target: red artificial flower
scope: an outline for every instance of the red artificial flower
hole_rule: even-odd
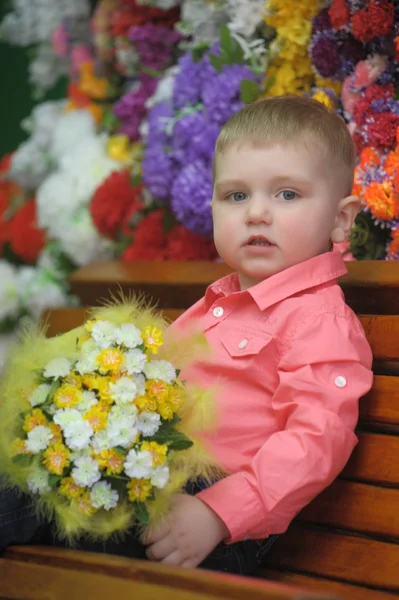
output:
[[[134,243],[132,245],[125,249],[122,255],[122,260],[127,262],[136,261],[150,261],[165,260],[164,250],[156,247],[148,246],[141,246]]]
[[[112,18],[112,35],[115,37],[127,37],[129,31],[131,27],[151,23],[157,25],[162,25],[166,27],[172,27],[179,19],[180,12],[178,6],[168,10],[164,10],[142,4],[137,4],[135,0],[122,0],[119,7],[115,11]]]
[[[166,210],[160,209],[152,212],[141,220],[134,233],[134,243],[138,246],[159,248],[165,248],[167,244],[167,237],[165,232],[163,223]]]
[[[116,239],[118,234],[124,227],[127,216],[130,218],[137,212],[143,209],[143,204],[141,198],[142,185],[134,187],[131,182],[129,170],[125,169],[111,173],[101,185],[96,190],[92,198],[90,205],[90,210],[94,224],[99,232],[106,237],[112,239]]]
[[[39,255],[45,244],[45,232],[38,228],[36,217],[36,203],[34,197],[21,207],[13,216],[9,223],[9,241],[11,249],[16,255],[29,264],[35,263]]]
[[[7,173],[10,170],[13,153],[8,153],[1,158],[0,163],[0,175]]]
[[[379,149],[391,149],[395,145],[396,139],[396,131],[399,124],[399,116],[389,112],[378,113],[373,115],[373,122],[368,124],[367,131],[369,141],[369,145],[373,146]]]
[[[179,224],[174,226],[168,237],[168,243],[166,251],[166,258],[170,260],[184,261],[201,260],[214,260],[217,256],[217,252],[213,240],[197,234],[190,231],[183,226]]]
[[[359,10],[352,15],[351,23],[353,36],[361,42],[366,42],[378,37],[390,34],[391,32],[394,19],[394,7],[393,2],[386,0],[371,0],[366,8]]]
[[[350,12],[345,0],[333,0],[333,2],[329,9],[329,16],[332,24],[335,29],[339,29],[347,25],[350,19]]]

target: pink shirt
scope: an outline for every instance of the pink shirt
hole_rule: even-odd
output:
[[[175,322],[181,328],[196,318],[214,351],[208,361],[199,363],[182,373],[183,379],[199,382],[203,386],[223,382],[223,390],[218,396],[218,415],[217,428],[206,440],[210,449],[226,470],[229,475],[200,493],[199,497],[220,516],[230,531],[229,543],[249,538],[264,538],[272,534],[284,532],[295,515],[312,499],[334,480],[343,468],[357,442],[354,432],[358,417],[358,401],[372,386],[372,354],[363,330],[356,316],[346,304],[336,279],[347,272],[341,254],[329,252],[289,268],[244,291],[240,291],[237,274],[233,274],[219,280],[207,289],[205,296]]]

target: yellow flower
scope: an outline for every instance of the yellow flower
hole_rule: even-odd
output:
[[[70,452],[64,444],[60,442],[56,442],[48,447],[43,454],[43,463],[49,472],[56,475],[62,475],[64,468],[69,466],[70,462]]]
[[[125,460],[124,454],[114,449],[110,449],[108,450],[103,450],[96,454],[95,457],[101,469],[106,469],[106,474],[109,475],[119,474],[122,472]]]
[[[145,347],[149,350],[154,354],[157,354],[159,348],[163,343],[163,335],[161,331],[156,327],[148,326],[142,330],[142,336],[144,343]]]
[[[339,95],[341,91],[342,86],[342,82],[340,81],[334,81],[331,79],[327,79],[317,76],[316,75],[315,80],[316,86],[319,88],[325,88],[330,89],[334,91],[336,95]]]
[[[183,396],[183,391],[181,387],[179,386],[169,386],[168,402],[171,407],[175,413],[178,411],[181,406],[183,402],[184,397]]]
[[[84,493],[84,488],[77,485],[74,481],[72,477],[66,477],[61,480],[59,489],[59,493],[66,497],[70,499],[78,498],[80,496]]]
[[[90,334],[92,331],[93,325],[98,321],[95,319],[91,320],[87,320],[84,325],[84,327]]]
[[[50,422],[48,425],[53,435],[52,439],[52,443],[61,442],[63,441],[62,431],[60,426],[53,422]]]
[[[148,451],[152,456],[152,466],[155,467],[162,465],[166,461],[168,449],[168,446],[165,444],[159,444],[156,442],[152,442],[144,441],[141,445],[140,449],[143,451]]]
[[[326,106],[331,111],[335,109],[335,105],[331,98],[322,90],[317,90],[312,96],[313,99],[318,101]]]
[[[90,493],[87,491],[74,499],[74,504],[79,512],[89,517],[93,515],[97,511],[91,504],[90,497]]]
[[[142,411],[151,412],[155,412],[157,408],[157,403],[155,399],[147,395],[144,395],[136,397],[133,403],[138,408],[139,412],[144,412]]]
[[[168,385],[163,381],[151,380],[147,380],[145,386],[146,386],[147,394],[150,398],[159,402],[165,401],[168,397],[169,391]]]
[[[12,442],[11,451],[12,456],[16,456],[22,454],[32,454],[26,450],[26,445],[25,440],[18,438]]]
[[[70,408],[78,404],[82,397],[81,391],[73,385],[67,385],[69,384],[60,386],[54,395],[54,403],[59,409],[66,408]]]
[[[81,389],[82,383],[82,381],[81,376],[74,373],[70,373],[67,377],[64,378],[64,383]]]
[[[96,358],[96,361],[99,367],[99,373],[105,374],[109,372],[114,373],[119,371],[125,360],[123,352],[117,348],[106,348],[99,353]]]
[[[115,134],[115,135],[110,136],[107,146],[108,154],[111,158],[120,162],[123,163],[129,162],[132,158],[132,150],[130,146],[130,141],[127,135],[119,134],[120,135]]]
[[[170,403],[166,401],[160,401],[162,402],[158,402],[157,410],[163,420],[170,420],[174,417],[174,412],[172,407]]]
[[[100,431],[106,427],[108,419],[108,411],[106,406],[100,402],[96,405],[92,406],[83,416],[84,420],[88,421],[94,431],[96,432]]]
[[[128,495],[130,501],[132,502],[136,501],[141,502],[145,502],[145,500],[151,496],[152,492],[152,486],[150,481],[143,479],[139,479],[133,478],[127,483]]]
[[[29,432],[35,428],[35,427],[43,425],[43,426],[47,425],[47,420],[44,414],[41,409],[35,407],[32,412],[25,417],[23,428],[24,431]]]

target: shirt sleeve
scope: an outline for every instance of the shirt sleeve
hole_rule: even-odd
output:
[[[354,432],[358,418],[358,400],[371,389],[373,375],[371,370],[372,358],[371,351],[360,324],[355,316],[351,319],[327,313],[310,319],[297,331],[291,344],[282,354],[278,366],[279,384],[271,400],[279,430],[270,436],[250,462],[241,470],[216,483],[198,495],[225,523],[230,533],[229,544],[248,538],[258,539],[284,532],[297,513],[336,478],[345,465],[357,442]]]

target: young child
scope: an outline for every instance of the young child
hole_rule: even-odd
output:
[[[357,441],[354,431],[358,416],[358,400],[372,387],[371,352],[359,321],[346,304],[336,280],[347,272],[341,255],[331,251],[332,245],[346,240],[359,208],[359,200],[351,194],[355,157],[354,144],[343,120],[316,101],[295,97],[281,97],[255,102],[234,115],[222,128],[216,146],[214,165],[214,192],[212,202],[215,242],[221,258],[237,272],[209,286],[204,297],[173,324],[183,329],[195,321],[202,328],[213,350],[212,357],[181,374],[184,379],[206,385],[219,384],[217,429],[204,441],[229,474],[208,488],[191,490],[195,495],[178,495],[166,523],[144,540],[148,559],[185,567],[202,567],[251,574],[277,534],[283,533],[297,513],[337,477],[347,461]],[[93,545],[83,542],[81,548],[143,557],[145,549],[134,536],[120,544]],[[2,548],[9,543],[0,537]]]
[[[284,532],[297,513],[336,478],[343,468],[357,442],[354,432],[358,417],[358,401],[372,385],[372,355],[360,323],[346,303],[336,280],[347,272],[341,254],[331,251],[332,245],[347,239],[359,208],[359,199],[351,195],[355,158],[354,143],[343,120],[316,101],[298,97],[280,97],[252,103],[231,117],[222,129],[216,144],[212,206],[215,244],[222,259],[237,272],[212,284],[201,299],[175,323],[182,328],[197,318],[214,352],[210,361],[198,364],[182,377],[206,385],[223,378],[223,391],[218,398],[219,418],[217,431],[207,440],[210,448],[230,475],[193,497],[180,495],[166,524],[147,539],[149,559],[192,568],[200,564],[220,542],[230,543],[262,539]],[[248,573],[256,568],[256,554],[245,566]]]

